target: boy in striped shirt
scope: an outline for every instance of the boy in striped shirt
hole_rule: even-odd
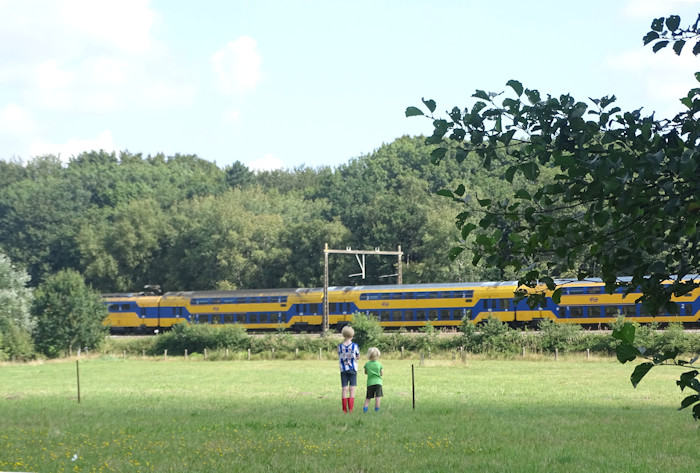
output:
[[[344,326],[341,332],[345,340],[338,346],[338,352],[341,376],[342,400],[343,411],[347,413],[353,411],[355,394],[357,382],[357,363],[359,359],[359,348],[357,344],[352,342],[352,338],[354,335],[354,330],[349,326]]]

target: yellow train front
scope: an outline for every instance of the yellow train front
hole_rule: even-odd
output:
[[[563,288],[560,303],[554,303],[549,292],[542,307],[530,308],[525,300],[515,301],[516,282],[492,282],[329,287],[329,327],[338,329],[351,322],[352,313],[359,312],[374,316],[386,329],[417,329],[429,323],[436,327],[458,327],[466,316],[474,325],[494,317],[513,326],[536,326],[541,319],[550,319],[556,322],[595,326],[613,323],[620,314],[637,322],[680,322],[696,326],[700,319],[700,289],[696,289],[686,296],[673,299],[678,303],[679,314],[647,314],[641,304],[634,303],[640,294],[631,294],[626,297],[620,292],[605,294],[603,282],[595,281],[557,281]],[[178,323],[205,324],[239,324],[256,331],[287,329],[298,331],[320,331],[323,320],[323,288],[227,291],[201,291],[169,292],[161,295],[149,294],[115,294],[103,296],[110,313],[105,322],[115,333],[152,333],[158,330],[166,330]]]

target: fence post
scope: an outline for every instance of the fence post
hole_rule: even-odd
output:
[[[555,361],[559,360],[558,359],[558,348],[555,348]]]
[[[229,348],[226,348],[225,351],[225,358],[228,359],[229,357]]]
[[[587,349],[586,352],[586,356],[587,360],[590,359],[590,349]]]
[[[251,350],[250,347],[247,351],[248,357],[248,361],[250,361],[251,357]]]
[[[401,346],[401,358],[405,357],[404,356],[404,348],[405,347]]]
[[[299,358],[298,357],[298,348],[295,348],[295,359]]]
[[[165,349],[164,352],[164,360],[167,360],[167,349]]]
[[[207,350],[205,347],[203,351],[203,355],[205,362],[207,359]]]
[[[184,359],[187,360],[188,358],[188,349],[185,349],[184,352]]]
[[[319,348],[319,360],[322,360],[322,348]]]

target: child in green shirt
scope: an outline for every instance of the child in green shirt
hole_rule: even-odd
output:
[[[364,371],[367,376],[367,392],[363,410],[363,412],[367,412],[371,398],[375,398],[375,412],[378,412],[380,408],[380,399],[383,395],[382,386],[383,366],[378,360],[380,353],[379,349],[375,347],[371,347],[368,351],[368,355],[369,361],[364,364]]]

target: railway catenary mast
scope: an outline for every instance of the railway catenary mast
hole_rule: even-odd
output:
[[[383,251],[378,248],[373,251],[352,250],[349,246],[344,250],[329,249],[326,242],[324,250],[324,277],[323,300],[323,319],[321,336],[325,337],[326,333],[329,329],[329,313],[328,290],[329,283],[328,256],[330,253],[337,254],[355,254],[362,271],[361,273],[363,280],[365,276],[365,270],[364,259],[365,255],[392,255],[397,256],[397,284],[402,285],[402,259],[403,253],[399,244],[397,251]],[[362,260],[361,262],[358,255],[362,255]]]

